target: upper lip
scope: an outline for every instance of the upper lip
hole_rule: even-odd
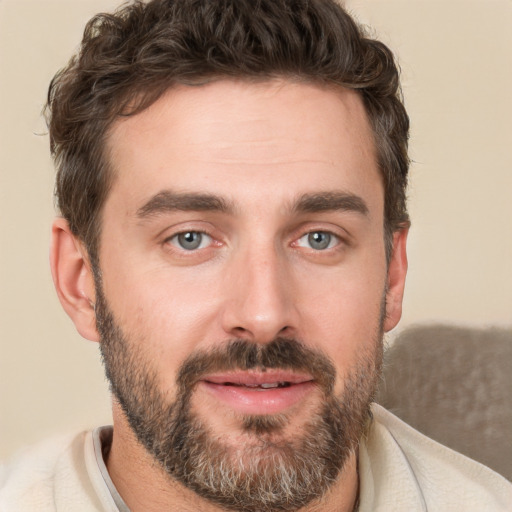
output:
[[[229,383],[237,385],[254,386],[265,384],[282,382],[280,383],[298,384],[313,381],[312,375],[304,373],[299,373],[287,370],[273,369],[269,369],[265,371],[238,371],[217,373],[206,376],[200,380],[215,384],[224,384]]]

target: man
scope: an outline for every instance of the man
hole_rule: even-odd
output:
[[[48,103],[51,145],[58,169],[56,191],[61,216],[53,223],[51,260],[53,277],[61,303],[83,337],[99,342],[112,392],[114,425],[36,449],[6,469],[0,510],[243,511],[508,510],[512,499],[511,486],[495,473],[427,439],[372,403],[380,372],[383,334],[399,322],[407,264],[406,239],[409,223],[406,207],[408,119],[400,99],[397,68],[387,47],[366,37],[340,6],[326,0],[154,0],[146,4],[132,3],[115,14],[97,16],[87,27],[80,52],[51,84]]]

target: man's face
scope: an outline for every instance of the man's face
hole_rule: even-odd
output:
[[[97,304],[106,365],[115,393],[140,441],[176,477],[176,462],[164,451],[181,449],[190,435],[209,455],[237,468],[255,483],[258,473],[270,472],[277,462],[293,465],[296,452],[312,466],[309,456],[325,458],[341,437],[346,439],[333,467],[317,471],[318,480],[335,478],[362,431],[380,365],[382,331],[395,325],[400,312],[385,310],[388,276],[384,246],[383,187],[377,166],[371,132],[360,98],[352,91],[281,81],[256,83],[221,81],[204,86],[174,88],[143,113],[117,121],[106,143],[116,179],[103,210]],[[181,473],[177,478],[208,498],[228,506],[220,497],[211,496]],[[326,482],[304,499],[304,503],[325,491]]]

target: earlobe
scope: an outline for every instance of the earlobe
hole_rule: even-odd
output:
[[[57,294],[64,309],[75,325],[78,331],[83,337],[92,341],[99,341],[99,336],[96,327],[96,321],[94,309],[95,296],[94,279],[85,248],[73,235],[66,220],[58,217],[54,222],[52,228],[50,260],[52,275]]]
[[[407,259],[406,243],[408,232],[408,228],[404,228],[397,231],[393,234],[393,251],[388,268],[386,302],[386,316],[384,322],[384,331],[387,332],[394,328],[398,323],[402,314],[402,304],[408,264]]]

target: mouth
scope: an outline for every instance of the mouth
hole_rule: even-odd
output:
[[[283,412],[302,401],[315,387],[315,382],[311,376],[306,374],[298,374],[288,371],[268,370],[264,372],[236,372],[224,374],[209,375],[199,382],[201,387],[215,399],[231,409],[244,414],[259,415],[277,414]]]
[[[222,383],[224,384],[222,385],[229,386],[245,387],[257,390],[261,390],[281,388],[288,387],[292,385],[290,382],[283,381],[285,382],[269,382],[258,384],[240,384],[229,382]]]

